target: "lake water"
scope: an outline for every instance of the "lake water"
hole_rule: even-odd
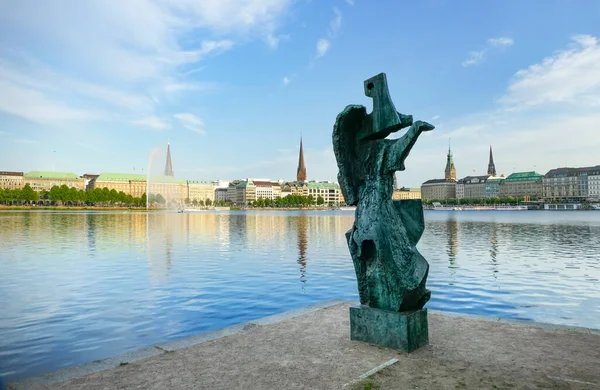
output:
[[[142,347],[219,328],[322,301],[337,298],[358,299],[355,274],[344,236],[354,220],[352,212],[210,212],[193,214],[108,212],[0,212],[0,376],[9,381],[119,354]],[[428,284],[433,296],[427,308],[577,326],[600,328],[600,212],[426,211],[426,230],[418,246],[431,265]]]

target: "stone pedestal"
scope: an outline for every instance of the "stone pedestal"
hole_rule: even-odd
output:
[[[419,348],[428,344],[428,328],[427,309],[421,309],[416,311],[404,312],[396,312],[383,310],[360,305],[350,308],[350,327],[351,339],[379,345],[407,352],[411,352]]]

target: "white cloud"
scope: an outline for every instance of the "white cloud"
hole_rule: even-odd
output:
[[[422,136],[438,142],[436,149],[430,146],[436,142],[429,142],[422,157],[423,161],[435,155],[440,162],[438,167],[424,166],[423,179],[442,176],[444,159],[443,152],[447,147],[447,138],[452,138],[452,147],[459,178],[468,175],[473,169],[484,172],[486,168],[489,144],[493,146],[496,165],[499,173],[536,170],[541,173],[560,166],[584,166],[597,165],[600,140],[597,133],[600,126],[600,67],[600,46],[596,37],[588,35],[574,36],[571,45],[517,72],[509,84],[507,90],[494,109],[488,112],[478,113],[459,118],[452,118],[433,132]]]
[[[508,88],[508,91],[499,101],[512,109],[520,109],[552,103],[568,103],[587,106],[597,106],[600,101],[600,49],[597,37],[587,35],[573,36],[574,47],[557,52],[551,56],[545,58],[539,63],[517,72]]]
[[[273,49],[277,49],[279,43],[283,40],[289,39],[289,35],[285,34],[277,35],[269,34],[265,37],[265,41],[270,48]]]
[[[489,37],[488,42],[491,46],[498,47],[505,47],[512,46],[514,42],[513,39],[506,37],[500,37],[498,38],[490,38]]]
[[[463,67],[467,67],[477,65],[483,63],[490,48],[496,48],[497,51],[499,47],[500,48],[505,48],[513,45],[514,43],[513,39],[506,37],[501,37],[497,38],[489,38],[486,43],[486,46],[480,50],[476,51],[470,51],[467,56],[467,57],[461,64]]]
[[[432,120],[435,120],[440,118],[440,115],[436,115],[432,117]]]
[[[10,135],[11,133],[9,132],[0,130],[0,135]]]
[[[173,114],[174,118],[178,119],[186,129],[190,130],[199,134],[205,134],[206,132],[204,129],[204,122],[197,116],[193,114],[189,113],[179,113],[174,115]]]
[[[341,27],[342,23],[342,14],[340,10],[334,6],[333,10],[334,14],[334,18],[330,21],[328,33],[328,37],[332,39],[336,37]]]
[[[75,122],[83,122],[97,119],[101,116],[99,112],[95,112],[84,108],[75,108],[53,99],[49,98],[42,93],[33,89],[16,85],[7,81],[0,81],[0,111],[1,111],[44,125],[54,125]]]
[[[355,2],[354,0],[345,0],[347,4],[351,5],[349,6],[354,6]]]
[[[342,12],[338,8],[334,7],[333,9],[334,15],[333,19],[330,22],[326,34],[326,38],[322,38],[317,41],[316,50],[316,59],[324,56],[327,52],[331,44],[331,42],[337,35],[341,27],[342,23]]]
[[[35,0],[22,0],[0,11],[0,35],[11,37],[10,45],[0,46],[0,110],[42,124],[92,120],[109,117],[131,122],[131,118],[148,118],[162,102],[172,102],[172,98],[162,95],[184,91],[202,92],[210,82],[193,82],[187,79],[203,68],[202,62],[251,40],[261,39],[274,48],[284,36],[277,32],[293,0],[172,0],[139,0],[123,2],[115,0],[64,0],[59,8],[52,2],[39,2]],[[46,59],[47,53],[52,53],[52,61]],[[78,123],[81,132],[86,128]]]
[[[287,77],[284,77],[283,80],[283,85],[286,86],[291,82],[291,79]]]
[[[173,7],[191,15],[187,22],[192,23],[198,27],[211,29],[221,33],[247,33],[255,29],[260,33],[267,35],[275,30],[279,23],[279,19],[292,3],[292,0],[204,0],[200,1],[194,0],[178,0],[172,3]]]
[[[168,83],[163,84],[163,91],[169,93],[175,93],[187,91],[212,91],[218,89],[221,85],[215,82],[182,82],[175,81]]]
[[[323,57],[327,52],[329,48],[331,42],[326,39],[320,39],[317,43],[317,58]]]
[[[473,51],[468,53],[467,59],[462,62],[461,64],[464,68],[465,67],[471,66],[479,64],[483,62],[485,57],[485,51],[483,50],[481,51]]]
[[[148,117],[132,121],[133,124],[139,126],[146,127],[157,130],[163,130],[167,129],[171,127],[170,123],[167,122],[155,116]]]

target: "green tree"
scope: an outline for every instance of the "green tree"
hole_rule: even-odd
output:
[[[20,198],[28,203],[36,201],[39,199],[39,194],[35,191],[33,190],[29,184],[26,184],[23,189],[20,190],[21,194],[20,193]]]
[[[326,202],[325,201],[323,197],[319,195],[320,196],[318,196],[316,201],[317,205],[322,205]]]
[[[204,203],[205,203],[206,206],[211,206],[212,204],[212,203],[211,199],[207,198]]]

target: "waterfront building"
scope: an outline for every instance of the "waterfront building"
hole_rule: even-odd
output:
[[[488,176],[496,176],[496,170],[493,158],[492,146],[490,145],[489,157],[488,168],[487,172]]]
[[[448,181],[444,179],[433,179],[427,181],[422,184],[421,189],[421,195],[423,200],[438,200],[456,198],[456,181]]]
[[[86,190],[89,188],[91,188],[90,185],[91,182],[99,176],[98,174],[85,174],[81,176],[84,180],[84,186]]]
[[[295,195],[308,196],[308,188],[304,182],[296,182],[298,181],[294,182],[286,183],[290,190],[291,194]]]
[[[600,169],[599,169],[592,171],[588,176],[588,180],[589,198],[591,198],[595,200],[600,199]]]
[[[231,181],[229,180],[216,180],[212,182],[212,183],[215,188],[228,188],[229,185]]]
[[[543,194],[543,181],[544,175],[531,171],[529,172],[520,172],[514,173],[502,180],[499,186],[499,197],[507,197],[509,196],[518,197],[542,198]]]
[[[461,179],[456,182],[456,198],[459,199],[463,199],[465,196],[465,186],[464,181],[465,180]]]
[[[500,192],[499,187],[501,183],[505,178],[505,176],[503,175],[499,177],[493,177],[493,176],[488,178],[485,185],[485,197],[488,198],[500,197]]]
[[[178,203],[182,203],[186,196],[186,181],[176,179],[170,176],[153,176],[150,180],[149,190],[150,194],[155,195],[159,194],[169,203],[173,202]]]
[[[327,204],[331,203],[336,204],[340,204],[340,196],[341,192],[340,187],[337,183],[329,182],[308,182],[307,185],[308,195],[312,195],[315,200],[320,196],[324,199],[324,203]]]
[[[24,176],[23,172],[0,171],[0,188],[5,189],[20,189],[24,187]]]
[[[40,192],[45,190],[48,191],[54,186],[60,186],[65,185],[70,188],[75,188],[79,190],[85,190],[85,182],[83,178],[77,176],[76,174],[68,172],[55,172],[31,171],[23,175],[23,185],[29,184],[34,191]]]
[[[214,192],[215,196],[214,195],[215,201],[225,201],[225,202],[229,201],[229,199],[228,195],[229,189],[227,188],[217,187]]]
[[[421,189],[419,188],[413,188],[401,187],[403,188],[395,189],[392,195],[392,199],[397,200],[417,199],[421,199]]]
[[[237,201],[237,187],[241,180],[235,180],[231,182],[230,182],[227,189],[227,200],[230,202],[235,204]]]
[[[305,167],[304,156],[303,151],[302,138],[300,140],[299,161],[297,171],[297,181],[300,182],[304,182],[307,180],[306,165]]]
[[[284,198],[289,195],[293,195],[291,187],[289,183],[283,183],[281,186],[281,192],[280,196],[283,198]]]
[[[544,198],[549,201],[564,201],[568,202],[579,201],[597,197],[598,191],[598,176],[600,176],[600,164],[599,166],[575,168],[558,168],[550,170],[544,177],[543,181],[544,193]],[[589,187],[593,185],[594,188]]]
[[[235,203],[239,206],[245,206],[257,200],[256,191],[256,187],[252,181],[247,180],[239,182],[236,186],[236,198]]]
[[[128,195],[138,198],[146,193],[146,174],[132,174],[110,173],[102,173],[90,181],[87,188],[94,189],[101,189],[106,188],[110,190],[114,189],[118,192],[122,192]]]
[[[281,183],[279,182],[271,182],[272,185],[273,199],[276,199],[281,197],[282,189]]]
[[[259,199],[259,198],[272,200],[275,199],[273,191],[273,186],[271,180],[257,180],[251,179],[256,188],[256,198]]]
[[[486,197],[486,184],[489,176],[485,175],[483,176],[468,176],[462,179],[457,182],[457,187],[461,184],[462,198],[467,199],[480,199]],[[457,198],[459,198],[457,194]]]
[[[208,198],[212,202],[216,201],[215,196],[215,189],[213,183],[206,181],[187,181],[185,188],[185,194],[184,201],[186,197],[191,201],[201,201],[205,202]]]
[[[457,197],[457,193],[456,170],[454,165],[452,152],[449,146],[447,157],[447,161],[445,169],[445,179],[432,179],[423,183],[421,187],[421,196],[423,200],[437,200],[455,198]]]

